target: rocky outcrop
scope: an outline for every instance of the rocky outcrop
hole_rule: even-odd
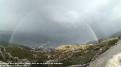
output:
[[[6,49],[6,48],[1,46],[0,49],[0,61],[1,59],[0,65],[3,67],[9,67],[13,65],[13,64],[12,65],[8,65],[8,63],[31,63],[30,62],[28,59],[21,59],[18,57],[12,56]],[[25,64],[21,65],[23,66]],[[6,64],[5,65],[5,63],[6,63]],[[17,65],[18,64],[16,64],[16,65]],[[14,64],[14,66],[15,66],[15,65]]]
[[[121,65],[120,66],[116,66],[115,64],[119,65],[119,63],[121,63],[120,61],[121,53],[120,55],[121,51],[121,41],[120,41],[117,43],[118,44],[112,47],[108,50],[96,58],[96,60],[92,61],[89,65],[88,67],[121,67]],[[115,61],[117,62],[114,62]],[[113,62],[113,63],[112,64],[112,62]]]
[[[12,66],[8,65],[8,63],[1,61],[0,62],[0,67],[10,67]]]
[[[119,53],[115,55],[107,61],[107,63],[105,67],[121,67],[121,53]]]
[[[0,47],[0,59],[3,61],[10,61],[14,58],[9,52],[8,53],[4,47]]]

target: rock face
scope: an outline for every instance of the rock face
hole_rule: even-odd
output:
[[[94,60],[94,61],[90,63],[88,67],[121,67],[121,40],[117,43],[118,44],[112,47],[104,53],[100,55],[100,56],[95,59],[97,60]]]
[[[0,47],[0,59],[4,61],[9,61],[14,58],[9,52],[8,53],[4,47]]]
[[[107,63],[105,67],[121,67],[121,53],[119,53],[115,55],[110,59],[109,60]]]
[[[12,67],[6,63],[2,61],[0,61],[0,67]],[[2,64],[3,64],[3,65],[2,66]]]
[[[8,48],[1,46],[0,47],[0,65],[3,67],[8,67],[13,66],[13,64],[12,65],[8,65],[8,63],[24,63],[29,63],[29,60],[27,59],[21,59],[18,57],[13,56],[10,52],[6,50]],[[21,65],[23,66],[25,64]],[[15,66],[16,65],[14,65],[14,66]],[[27,66],[27,65],[26,64],[26,66]],[[28,66],[29,66],[29,65],[28,64]]]

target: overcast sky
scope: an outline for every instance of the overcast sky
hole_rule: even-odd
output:
[[[109,30],[111,28],[113,28],[115,30],[120,27],[121,23],[120,21],[121,15],[121,4],[120,0],[0,0],[0,30],[14,30],[16,26],[20,24],[21,23],[27,23],[23,20],[29,20],[33,14],[35,18],[39,18],[37,19],[35,20],[37,21],[32,23],[40,22],[39,23],[43,22],[47,22],[44,20],[47,20],[51,22],[55,22],[60,23],[64,25],[75,25],[75,26],[79,24],[84,23],[99,24],[101,28],[102,27]],[[29,25],[29,24],[30,23],[26,24]],[[39,14],[39,17],[38,16]]]
[[[37,33],[38,31],[42,33],[43,34],[48,34],[46,33],[53,34],[57,34],[61,32],[65,35],[66,34],[62,32],[64,32],[68,30],[75,30],[79,28],[80,28],[80,31],[78,33],[86,29],[81,29],[84,27],[90,30],[92,29],[93,31],[93,33],[92,34],[96,33],[98,34],[96,35],[101,35],[97,33],[101,33],[102,33],[106,35],[114,33],[118,31],[121,31],[121,1],[119,0],[0,0],[0,30],[11,31],[18,32],[22,31],[21,32]],[[88,32],[83,32],[83,34],[87,33]]]

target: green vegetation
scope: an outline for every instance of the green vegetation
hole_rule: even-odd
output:
[[[11,52],[9,53],[13,55],[11,56],[18,57],[21,59],[28,58],[30,60],[32,57],[32,53],[28,50],[21,48],[20,47],[12,46],[13,47],[8,47],[5,49],[9,52]]]
[[[104,52],[110,48],[110,47],[115,45],[115,43],[117,43],[119,39],[117,38],[109,38],[111,39],[104,40],[101,42],[95,45],[87,45],[86,46],[84,45],[79,46],[78,44],[76,48],[78,49],[71,50],[76,47],[74,46],[76,45],[67,46],[66,44],[64,49],[64,47],[65,46],[59,47],[58,51],[59,50],[56,54],[58,55],[53,54],[56,55],[51,57],[55,57],[53,59],[55,58],[55,60],[59,60],[57,61],[63,63],[63,65],[53,65],[53,67],[58,67],[56,66],[61,67],[66,67],[72,65],[86,64],[95,59],[96,57]],[[62,47],[63,49],[61,49]],[[83,46],[85,47],[82,47]]]
[[[0,56],[0,60],[5,61],[3,62],[7,62],[11,60],[13,62],[15,62],[15,57],[18,57],[19,61],[16,62],[18,62],[23,59],[27,59],[29,62],[33,62],[44,63],[48,61],[50,61],[50,63],[55,63],[59,62],[64,64],[58,65],[33,65],[30,67],[65,67],[73,65],[84,64],[86,64],[93,60],[99,55],[106,51],[107,50],[111,47],[115,45],[115,43],[117,43],[119,39],[117,38],[108,38],[110,39],[103,40],[99,43],[91,45],[92,44],[78,45],[80,44],[76,45],[64,45],[57,48],[53,49],[52,50],[48,48],[48,49],[45,50],[44,48],[38,48],[33,49],[23,46],[22,46],[15,44],[9,44],[5,42],[0,43],[0,48],[1,52],[2,52]],[[10,53],[10,55],[7,54]],[[12,57],[9,56],[11,55]]]

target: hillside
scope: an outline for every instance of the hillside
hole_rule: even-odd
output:
[[[111,47],[115,45],[119,39],[117,38],[108,38],[110,39],[103,40],[99,43],[95,44],[82,44],[84,45],[80,44],[76,45],[77,44],[70,44],[70,45],[68,44],[60,46],[54,49],[50,48],[28,48],[24,46],[21,46],[16,44],[0,43],[1,47],[0,45],[0,55],[1,61],[6,62],[15,62],[19,63],[22,62],[26,63],[26,62],[43,63],[64,63],[60,65],[55,64],[54,66],[54,64],[44,65],[39,64],[37,65],[30,65],[33,67],[64,67],[76,65],[85,65],[85,66],[89,64],[90,61],[94,60],[97,56],[101,54],[107,50]]]
[[[89,62],[94,60],[97,56],[101,54],[110,48],[110,47],[115,45],[115,43],[119,40],[116,38],[110,38],[112,39],[103,40],[103,41],[99,43],[94,45],[95,44],[91,44],[79,45],[65,45],[64,47],[64,45],[57,48],[56,50],[60,51],[59,52],[59,54],[52,57],[57,58],[55,60],[56,62],[60,62],[64,63],[63,66],[64,67],[70,65],[76,65],[74,64],[79,65],[79,64],[84,65],[84,64],[88,65]]]
[[[118,44],[112,47],[108,50],[99,56],[93,61],[89,64],[89,67],[121,67],[121,61],[120,63],[121,57],[121,40],[117,43]]]

